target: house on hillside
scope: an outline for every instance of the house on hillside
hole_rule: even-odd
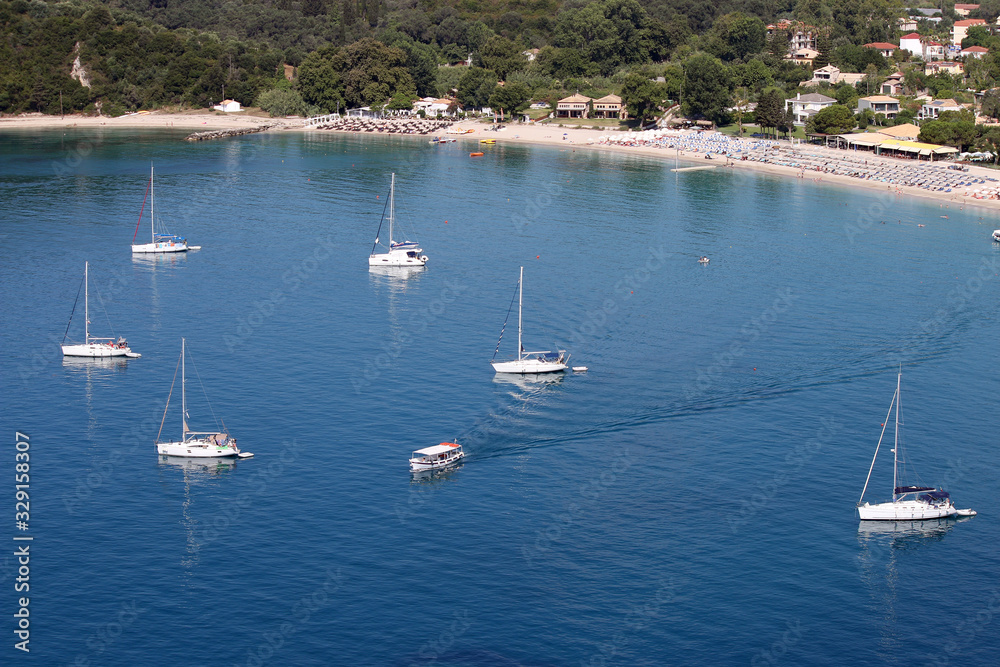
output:
[[[885,42],[874,42],[872,43],[864,44],[864,47],[874,49],[880,52],[884,57],[889,58],[891,57],[894,50],[900,48],[898,45]]]
[[[945,72],[951,74],[962,74],[964,71],[964,66],[962,63],[950,61],[940,61],[936,62],[929,62],[925,64],[925,75],[934,75],[940,72]]]
[[[964,107],[951,98],[940,100],[933,100],[922,105],[921,109],[918,115],[919,119],[937,119],[944,111],[961,111]]]
[[[920,33],[913,32],[900,37],[900,49],[908,52],[913,56],[923,57],[923,48]]]
[[[589,106],[593,99],[577,93],[558,101],[556,109],[556,118],[588,118]]]
[[[857,111],[860,112],[869,108],[875,114],[882,113],[887,119],[893,119],[899,114],[899,101],[894,98],[882,95],[876,95],[858,99]]]
[[[800,86],[806,86],[815,85],[821,83],[827,83],[834,85],[843,83],[854,85],[863,79],[865,75],[861,73],[849,73],[841,72],[840,69],[832,65],[828,65],[814,70],[812,79],[808,81],[800,83]]]
[[[903,90],[903,84],[904,74],[898,71],[890,76],[881,84],[881,93],[884,95],[901,95]]]
[[[789,60],[797,64],[811,67],[815,59],[820,55],[819,52],[813,49],[798,49],[787,54],[784,58],[785,60]]]
[[[970,27],[978,25],[987,25],[986,21],[982,19],[964,19],[955,22],[952,29],[952,43],[957,46],[961,46],[962,40],[967,36],[967,32]]]
[[[966,58],[974,58],[981,59],[990,51],[987,48],[979,46],[971,46],[960,51],[959,56]]]
[[[825,108],[837,103],[836,99],[817,93],[812,93],[804,95],[800,93],[795,96],[797,97],[786,100],[786,109],[790,110],[793,116],[794,124],[798,126],[804,126],[810,117]]]
[[[956,3],[954,6],[955,13],[961,16],[966,17],[970,14],[970,12],[980,8],[980,4],[964,4]]]

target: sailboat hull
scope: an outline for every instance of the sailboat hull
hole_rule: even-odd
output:
[[[563,371],[567,368],[566,364],[559,361],[545,361],[530,358],[528,359],[514,360],[497,362],[491,362],[496,373],[531,374],[556,372]]]
[[[89,344],[63,345],[61,347],[64,356],[77,357],[101,358],[120,357],[138,357],[139,355],[131,352],[130,348],[120,348],[107,344],[100,344],[93,343]]]
[[[369,266],[424,266],[428,259],[426,255],[416,256],[411,256],[407,252],[391,251],[386,253],[374,254],[369,257]]]
[[[944,518],[955,516],[958,512],[951,503],[943,504],[932,504],[915,500],[906,500],[902,501],[873,504],[866,503],[858,506],[860,520],[887,521],[901,521],[924,520]]]
[[[176,442],[156,443],[157,453],[161,455],[192,458],[222,458],[239,456],[239,452],[234,446],[228,445],[221,446],[206,440],[189,440],[185,442]]]
[[[163,253],[184,252],[190,249],[186,243],[160,242],[161,243],[137,244],[132,244],[132,253]]]

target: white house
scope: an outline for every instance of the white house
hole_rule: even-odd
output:
[[[965,49],[961,50],[959,55],[966,58],[974,58],[981,59],[988,53],[988,49],[980,46],[972,46]]]
[[[850,85],[854,85],[863,79],[865,75],[861,73],[849,73],[841,72],[836,66],[828,65],[823,67],[815,69],[811,80],[805,82],[801,82],[800,86],[814,85],[825,82],[831,85],[846,83]]]
[[[226,99],[219,104],[212,107],[215,110],[226,112],[239,112],[243,110],[240,103],[234,100]]]
[[[914,32],[905,35],[900,38],[900,43],[899,47],[901,50],[908,51],[911,55],[923,57],[923,48],[921,40],[921,37],[918,33]]]
[[[937,119],[943,111],[961,111],[964,107],[952,99],[945,99],[943,100],[933,100],[922,105],[919,115],[919,119]]]
[[[926,61],[930,61],[943,60],[945,56],[945,52],[944,45],[938,42],[928,40],[923,43],[923,59]]]
[[[447,110],[453,101],[446,99],[441,99],[430,97],[426,97],[414,102],[413,108],[414,112],[423,110],[426,116],[432,117],[441,116],[449,116],[454,115]]]
[[[836,99],[817,93],[812,93],[804,95],[800,93],[795,96],[797,97],[786,100],[786,109],[790,110],[793,116],[795,125],[801,126],[805,125],[809,118],[819,111],[825,108],[837,103]]]
[[[889,119],[893,119],[899,114],[899,101],[892,97],[881,95],[865,97],[859,99],[857,108],[858,112],[868,109],[872,110],[876,114],[880,113]]]

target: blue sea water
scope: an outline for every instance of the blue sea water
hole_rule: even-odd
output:
[[[673,162],[580,149],[497,145],[470,161],[471,143],[434,146],[415,138],[271,134],[191,144],[179,132],[66,131],[0,134],[0,364],[8,539],[23,534],[14,527],[14,432],[31,437],[31,654],[15,650],[16,565],[12,546],[0,558],[0,609],[8,616],[2,662],[51,665],[411,665],[995,664],[1000,638],[996,341],[1000,338],[1000,247],[988,240],[997,220],[985,210],[734,170],[672,173]],[[924,483],[946,485],[960,506],[979,510],[974,519],[860,528],[854,511],[902,365],[905,450]],[[188,410],[192,427],[213,428],[217,415],[254,459],[212,464],[158,460],[154,447],[183,338],[188,341]],[[525,347],[564,347],[590,372],[537,380],[497,378],[488,364],[515,291],[519,266],[524,266]],[[142,358],[113,364],[63,360],[59,348],[87,260],[90,264],[92,333],[125,336]],[[431,257],[425,270],[406,275],[370,273],[366,264],[394,171],[400,225]],[[129,251],[152,163],[156,166],[156,217],[203,249],[181,256],[134,258]],[[454,438],[466,446],[465,465],[434,477],[412,479],[405,464],[409,451]],[[893,472],[883,449],[868,492],[875,502],[888,496]],[[163,425],[165,437],[181,432],[176,392]],[[501,343],[501,357],[516,349],[516,306]],[[80,303],[68,338],[82,338]]]

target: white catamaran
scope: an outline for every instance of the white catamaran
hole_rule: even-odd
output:
[[[419,266],[424,266],[428,260],[427,255],[422,255],[422,251],[417,242],[407,241],[394,241],[395,216],[394,211],[394,190],[395,174],[392,173],[389,197],[387,202],[389,230],[389,243],[387,253],[375,253],[375,247],[380,245],[378,232],[368,262],[370,267]],[[378,230],[381,231],[381,222]]]
[[[188,246],[186,239],[172,234],[159,234],[155,232],[153,167],[151,163],[150,177],[147,191],[149,196],[150,210],[151,243],[135,243],[142,218],[145,203],[145,197],[131,247],[133,253],[169,253],[200,249],[200,246]]]
[[[569,356],[565,350],[549,351],[525,352],[522,342],[523,279],[523,267],[522,265],[518,285],[518,301],[519,305],[518,320],[518,357],[512,360],[500,361],[495,361],[506,324],[506,319],[502,330],[491,363],[496,373],[509,373],[526,374],[556,372],[566,370]]]
[[[222,432],[197,432],[189,430],[187,422],[185,351],[185,340],[183,337],[180,361],[182,380],[182,437],[180,441],[160,442],[160,437],[174,386],[172,382],[159,432],[156,441],[157,454],[165,456],[200,458],[214,458],[233,457],[246,458],[253,457],[252,453],[240,451],[236,444],[236,439],[230,436],[223,425]],[[176,368],[174,379],[176,381]]]
[[[85,262],[84,290],[85,296],[85,338],[84,343],[66,345],[65,341],[72,319],[72,313],[61,347],[62,352],[64,356],[98,358],[120,357],[137,358],[142,355],[131,351],[125,338],[121,337],[92,337],[89,333],[89,262]],[[74,313],[76,304],[74,304]]]
[[[899,435],[899,411],[901,376],[901,369],[897,378],[897,387],[887,414],[860,500],[857,505],[860,520],[889,521],[907,521],[935,519],[957,516],[973,516],[977,513],[970,509],[959,510],[954,507],[948,492],[939,488],[914,485],[898,486],[898,468],[901,458]],[[893,485],[892,501],[872,504],[863,501],[890,415],[895,405],[895,432],[893,452],[894,456]]]

